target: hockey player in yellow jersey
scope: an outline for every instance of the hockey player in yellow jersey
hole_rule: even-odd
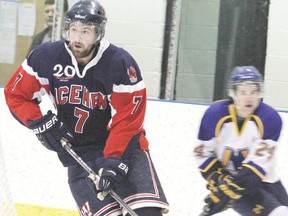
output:
[[[209,195],[205,198],[206,205],[204,207],[202,215],[213,215],[223,211],[228,208],[232,208],[241,215],[250,216],[281,216],[288,215],[288,198],[287,193],[278,176],[275,164],[275,154],[282,128],[282,120],[278,113],[270,106],[262,102],[263,94],[263,79],[257,68],[253,66],[238,66],[233,69],[228,82],[228,95],[231,99],[214,102],[206,111],[201,122],[198,135],[198,140],[194,149],[195,157],[198,166],[203,177],[207,182],[206,186],[210,191]]]

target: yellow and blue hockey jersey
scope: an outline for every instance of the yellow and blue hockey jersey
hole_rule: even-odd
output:
[[[202,174],[209,171],[210,168],[216,163],[220,161],[223,167],[224,167],[232,173],[236,173],[240,167],[245,167],[251,170],[262,179],[262,181],[273,183],[279,180],[275,167],[275,157],[274,153],[277,146],[282,127],[282,121],[277,111],[268,105],[262,102],[254,113],[239,122],[239,118],[237,118],[235,105],[228,100],[224,100],[213,103],[206,111],[202,119],[199,130],[198,139],[195,150],[196,154],[196,160]]]

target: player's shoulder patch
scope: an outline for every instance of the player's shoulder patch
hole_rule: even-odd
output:
[[[138,80],[136,69],[132,66],[131,66],[127,68],[127,73],[129,78],[131,82],[132,83],[136,83]]]

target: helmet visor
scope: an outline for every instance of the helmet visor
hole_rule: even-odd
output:
[[[261,91],[260,93],[260,88],[259,83],[250,82],[248,81],[249,82],[244,82],[240,84],[238,84],[235,88],[235,96],[239,98],[261,98],[262,96]]]
[[[64,27],[65,39],[69,41],[72,40],[83,40],[87,42],[90,42],[90,40],[92,45],[101,39],[101,28],[93,23],[84,23],[80,21],[76,20],[78,21],[69,21],[65,22]]]

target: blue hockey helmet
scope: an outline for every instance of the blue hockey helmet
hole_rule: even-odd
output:
[[[63,29],[66,33],[68,31],[71,24],[71,23],[76,22],[80,22],[87,25],[91,25],[96,27],[96,31],[99,35],[101,40],[104,37],[107,20],[105,9],[101,6],[99,2],[91,0],[81,0],[76,3],[69,9],[65,15],[64,20]]]
[[[252,66],[237,66],[233,69],[228,81],[228,96],[233,97],[234,97],[234,93],[236,89],[237,85],[247,83],[255,84],[258,85],[260,94],[260,97],[263,97],[263,78],[262,76],[256,67]]]

